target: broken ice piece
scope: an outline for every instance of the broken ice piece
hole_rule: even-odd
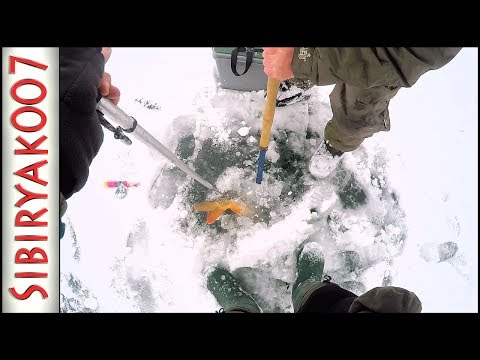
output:
[[[237,131],[240,136],[245,136],[249,134],[250,128],[248,127],[243,127],[241,128]]]

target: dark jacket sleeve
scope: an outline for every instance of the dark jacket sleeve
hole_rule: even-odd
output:
[[[60,102],[59,106],[60,124],[60,190],[66,200],[80,190],[86,183],[89,173],[89,167],[100,148],[103,141],[103,131],[96,112],[96,101],[98,88],[104,71],[104,59],[100,48],[60,48]]]
[[[339,83],[345,83],[355,87],[365,89],[377,86],[411,87],[426,71],[437,69],[447,64],[458,54],[461,48],[388,48],[316,48],[302,47],[295,49],[292,64],[292,68],[295,78],[305,81],[309,81],[312,85],[329,85]]]

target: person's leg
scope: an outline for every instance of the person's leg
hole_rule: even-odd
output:
[[[324,140],[313,156],[309,167],[312,174],[317,177],[326,177],[335,169],[343,153],[353,151],[367,138],[378,132],[390,130],[390,121],[388,109],[389,102],[396,94],[400,88],[413,86],[422,75],[431,70],[440,68],[453,59],[459,52],[461,48],[317,48],[316,52],[321,61],[317,62],[318,82],[325,84],[336,83],[335,87],[330,96],[333,117],[326,126],[324,133]]]
[[[381,86],[365,89],[355,87],[342,83],[336,85],[330,96],[333,118],[327,123],[324,133],[324,140],[313,155],[309,165],[309,170],[314,177],[322,178],[327,177],[336,167],[340,161],[343,153],[355,150],[366,139],[379,131],[390,131],[390,121],[388,107],[390,99],[397,93],[400,88],[393,86],[389,87]]]
[[[333,113],[333,117],[326,125],[324,134],[325,139],[332,148],[344,152],[353,151],[367,138],[378,132],[390,130],[390,121],[388,107],[390,101],[396,94],[400,88],[395,86],[388,87],[384,86],[380,86],[367,89],[362,89],[343,83],[336,85],[330,96],[331,104]]]
[[[297,259],[297,270],[296,279],[292,288],[292,300],[294,312],[346,313],[357,296],[353,293],[340,287],[336,284],[330,282],[330,278],[323,280],[324,258],[321,247],[318,243],[312,242],[304,245],[299,252]],[[346,267],[351,264],[353,252],[344,258]]]
[[[226,270],[216,266],[209,274],[207,280],[207,288],[214,296],[222,308],[223,312],[234,313],[260,313],[262,311],[254,299],[244,290],[240,286],[235,278]]]
[[[317,289],[323,287],[327,283],[322,282],[323,278],[324,262],[324,257],[321,247],[318,243],[312,242],[304,245],[301,249],[297,257],[297,264],[296,279],[292,288],[292,300],[294,312],[297,312],[302,306],[307,298]]]

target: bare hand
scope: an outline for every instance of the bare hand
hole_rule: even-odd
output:
[[[294,77],[291,65],[293,58],[294,52],[294,48],[288,48],[283,47],[279,48],[264,48],[263,55],[264,72],[266,73],[269,78],[280,80],[286,80]]]
[[[105,71],[100,83],[99,90],[101,95],[106,97],[112,101],[115,105],[119,103],[120,99],[120,90],[115,86],[111,84],[111,75]],[[105,64],[108,60],[112,52],[112,48],[106,48],[102,48],[102,53],[105,59]]]

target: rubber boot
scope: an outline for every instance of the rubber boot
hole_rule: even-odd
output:
[[[322,281],[324,266],[324,257],[320,245],[315,242],[311,242],[304,245],[297,258],[297,270],[296,279],[293,285],[292,292],[292,301],[294,309],[294,313],[298,311],[312,293],[319,288],[327,284]]]
[[[237,281],[229,272],[222,268],[217,267],[208,275],[207,284],[207,288],[214,296],[225,312],[243,312],[258,313],[262,312],[255,300],[245,291],[241,288]]]

